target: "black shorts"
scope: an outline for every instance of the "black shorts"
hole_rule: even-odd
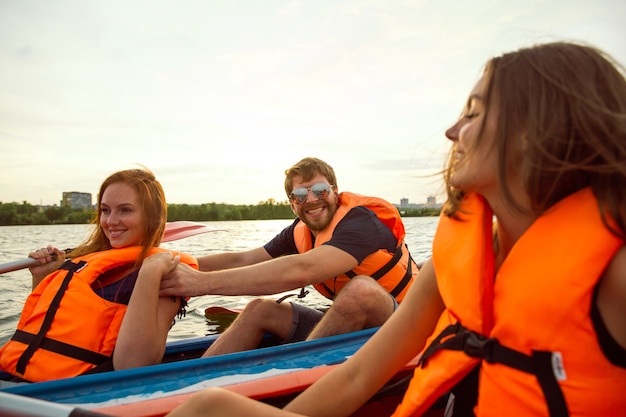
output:
[[[324,311],[304,306],[300,304],[292,302],[292,326],[289,335],[280,342],[283,344],[304,341],[312,331],[315,326],[320,322],[324,314]],[[395,298],[391,296],[394,303],[394,312],[398,307],[398,303]]]
[[[280,342],[284,344],[302,341],[306,340],[306,339],[313,329],[319,322],[323,318],[324,312],[313,308],[307,307],[297,303],[292,303],[292,326],[289,334],[285,339]]]

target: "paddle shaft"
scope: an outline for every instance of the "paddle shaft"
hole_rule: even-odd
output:
[[[105,414],[62,404],[31,398],[26,396],[18,395],[2,392],[0,392],[0,400],[2,404],[0,407],[1,411],[5,412],[12,416],[37,417],[110,417],[110,414]]]
[[[187,237],[203,233],[218,231],[217,229],[212,229],[203,224],[186,221],[167,222],[162,242],[169,242],[181,239]],[[39,265],[39,261],[32,258],[23,259],[6,263],[0,265],[0,274],[2,274]]]
[[[6,263],[0,265],[0,274],[2,274],[35,266],[39,264],[38,260],[30,258],[23,259]]]

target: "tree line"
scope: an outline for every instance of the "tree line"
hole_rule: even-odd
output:
[[[222,203],[209,203],[197,205],[181,204],[168,204],[168,221],[186,220],[191,221],[218,221],[251,220],[290,219],[296,218],[288,201],[278,202],[272,199],[253,205],[237,205]],[[96,213],[94,208],[74,208],[58,206],[35,206],[25,201],[21,203],[0,203],[0,226],[13,225],[83,224],[88,224]],[[402,217],[426,216],[439,216],[440,208],[425,208],[403,209]]]

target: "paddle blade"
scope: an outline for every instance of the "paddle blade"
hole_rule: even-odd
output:
[[[220,229],[213,229],[206,225],[199,223],[188,221],[176,221],[167,223],[163,237],[161,242],[169,242],[188,237],[200,234],[211,232],[220,231]]]

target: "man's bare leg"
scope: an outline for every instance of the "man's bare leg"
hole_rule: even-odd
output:
[[[290,303],[277,304],[274,300],[259,298],[251,301],[222,335],[220,335],[201,357],[206,357],[254,349],[258,347],[265,333],[270,333],[282,339],[287,337],[291,329],[293,313]]]
[[[356,276],[339,292],[331,307],[306,339],[310,340],[380,326],[386,321],[393,312],[395,306],[391,295],[372,278],[364,276]]]

